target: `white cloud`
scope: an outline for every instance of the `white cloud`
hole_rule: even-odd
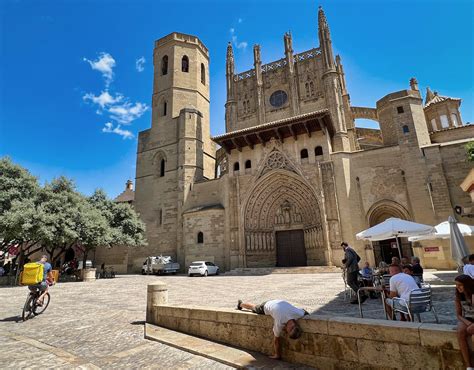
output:
[[[120,94],[115,95],[117,96],[110,95],[110,94],[107,89],[106,91],[102,91],[100,95],[96,96],[92,93],[89,93],[83,96],[83,100],[86,101],[90,101],[95,104],[97,104],[103,109],[107,106],[108,106],[121,102],[124,98],[124,96]]]
[[[125,124],[129,124],[133,121],[139,118],[148,110],[148,106],[143,103],[137,102],[133,104],[127,101],[119,105],[115,105],[108,108],[108,112],[110,113],[110,118],[120,123]]]
[[[239,42],[236,34],[235,33],[235,28],[230,28],[230,32],[233,45],[238,49],[246,49],[248,45],[249,44],[245,41],[241,41]]]
[[[115,67],[116,63],[115,59],[108,53],[102,52],[97,59],[93,61],[83,57],[83,60],[89,63],[92,69],[101,72],[104,78],[106,83],[107,88],[113,80],[113,68]]]
[[[107,122],[103,128],[102,127],[102,132],[107,133],[113,133],[123,137],[123,139],[132,139],[134,136],[132,132],[128,130],[123,130],[119,124],[115,128],[111,122]]]
[[[143,56],[138,59],[137,59],[135,63],[136,63],[136,68],[138,72],[143,72],[144,70],[144,65],[146,61],[146,60]]]

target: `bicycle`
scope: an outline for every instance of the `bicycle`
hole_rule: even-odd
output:
[[[23,321],[25,321],[44,312],[48,306],[50,301],[50,294],[46,293],[43,298],[43,302],[42,305],[38,305],[37,301],[41,294],[40,288],[32,286],[27,288],[31,289],[28,295],[23,309],[22,316]]]

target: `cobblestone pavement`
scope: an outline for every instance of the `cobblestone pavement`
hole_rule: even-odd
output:
[[[314,274],[277,274],[262,276],[212,276],[205,278],[181,276],[166,276],[162,277],[131,275],[118,276],[114,279],[100,280],[89,283],[59,283],[51,289],[51,303],[45,313],[24,323],[19,321],[28,290],[24,287],[0,288],[0,362],[3,368],[38,367],[75,368],[195,368],[216,369],[227,368],[221,364],[143,338],[143,321],[145,317],[147,284],[160,280],[169,284],[169,304],[188,304],[219,307],[233,307],[239,298],[258,303],[268,299],[279,298],[287,300],[312,312],[324,314],[333,314],[358,317],[357,305],[351,305],[344,297],[344,287],[340,274],[330,273]],[[452,274],[442,273],[428,273],[427,279],[434,284],[434,301],[442,323],[455,323],[454,317]],[[364,303],[364,316],[372,318],[384,318],[380,299],[373,299]],[[423,316],[424,321],[433,321],[432,315],[428,313]]]

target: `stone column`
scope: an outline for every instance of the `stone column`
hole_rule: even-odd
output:
[[[149,284],[147,288],[147,301],[146,318],[146,322],[154,324],[154,310],[156,305],[164,304],[168,304],[168,290],[167,285],[163,282],[154,282],[156,283]]]

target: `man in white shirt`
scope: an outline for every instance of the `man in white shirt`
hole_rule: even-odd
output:
[[[280,343],[279,338],[283,330],[286,331],[291,339],[296,339],[300,337],[302,332],[296,320],[308,314],[304,309],[300,309],[283,300],[272,300],[264,302],[261,304],[257,305],[250,303],[243,303],[240,299],[236,308],[240,310],[244,309],[252,311],[253,313],[272,316],[274,322],[273,326],[274,342],[274,355],[270,356],[270,358],[277,359],[281,359]]]
[[[472,255],[469,255],[469,264],[464,265],[463,270],[463,274],[470,276],[473,280],[474,278],[474,254],[470,254]]]
[[[391,274],[390,283],[390,298],[386,298],[386,309],[390,318],[392,315],[392,310],[395,306],[395,308],[401,308],[400,302],[394,298],[398,297],[408,302],[411,291],[419,288],[412,276],[402,272],[401,270],[401,266],[397,264],[393,264],[389,266],[390,276]],[[401,320],[406,321],[405,315],[401,314]]]

